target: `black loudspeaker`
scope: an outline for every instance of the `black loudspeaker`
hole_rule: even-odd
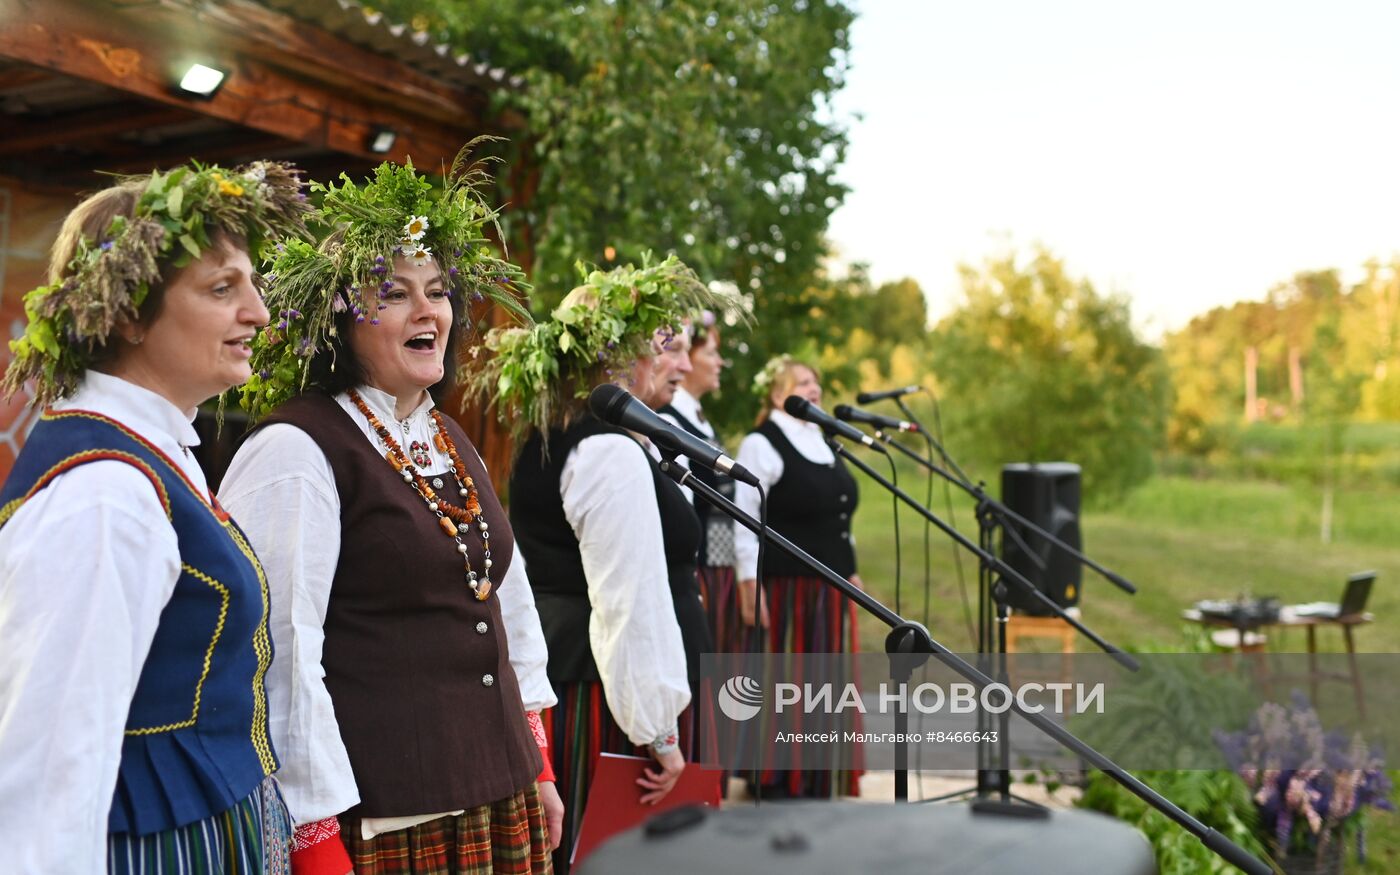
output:
[[[1007,464],[1002,469],[1002,502],[1010,509],[1077,550],[1081,549],[1079,519],[1080,497],[1080,466],[1071,462]],[[1042,566],[1024,552],[1014,538],[1003,532],[1002,559],[1062,608],[1078,605],[1081,592],[1082,566],[1073,556],[1028,527],[1008,520],[1027,547],[1041,560]],[[1007,581],[1008,604],[1019,612],[1034,615],[1050,615],[1049,609],[1015,582]]]

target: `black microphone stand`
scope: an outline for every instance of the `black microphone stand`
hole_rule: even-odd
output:
[[[830,585],[891,628],[885,646],[891,657],[892,673],[907,678],[931,656],[982,690],[996,681],[935,640],[923,625],[905,619],[770,528],[763,525],[700,480],[685,467],[676,464],[673,456],[664,457],[659,468],[680,485],[689,489],[770,544],[779,548],[811,569]],[[1043,714],[1027,711],[1012,697],[1009,708],[1063,746],[1089,762],[1201,841],[1203,845],[1226,861],[1252,875],[1272,875],[1273,870],[1219,832],[1208,827]],[[897,745],[896,798],[907,802],[907,745]],[[902,709],[896,716],[896,732],[907,732],[907,716]]]
[[[1138,663],[1118,648],[1107,642],[1064,610],[1029,581],[994,554],[995,521],[985,505],[978,505],[979,541],[976,545],[834,440],[828,439],[833,451],[849,462],[942,530],[979,559],[979,584],[991,594],[996,614],[991,618],[985,598],[980,598],[979,654],[986,656],[993,632],[996,638],[995,649],[991,651],[991,668],[1000,683],[1009,684],[1006,654],[1006,629],[1009,613],[1006,581],[1011,580],[1061,619],[1079,631],[1125,667],[1137,671]],[[1009,714],[1003,710],[999,717],[994,768],[991,754],[984,746],[980,748],[974,807],[979,810],[1021,816],[1045,816],[1044,807],[1012,797],[1009,755]],[[988,717],[979,710],[979,732],[986,738]],[[927,801],[938,801],[964,795],[966,790]]]
[[[1126,579],[1101,565],[1077,549],[986,494],[981,483],[974,484],[942,445],[915,416],[902,399],[895,399],[902,412],[921,432],[956,476],[897,441],[878,427],[875,432],[877,438],[964,491],[975,499],[979,547],[988,552],[997,551],[996,532],[999,527],[1004,538],[1010,538],[1028,558],[1043,570],[1046,566],[1044,560],[1026,544],[1013,520],[1027,529],[1027,533],[1055,545],[1129,594],[1136,594],[1137,588]],[[979,562],[978,587],[978,654],[993,653],[995,662],[1004,668],[1006,661],[1006,631],[1009,618],[1008,593],[1004,583],[996,579],[986,562]],[[980,750],[976,787],[939,796],[926,801],[944,801],[972,793],[980,800],[995,792],[1006,802],[1011,798],[1009,765],[1006,753],[1006,740],[1002,739],[999,769],[984,768],[992,759],[985,750]],[[1063,620],[1069,617],[1056,607],[1056,612]],[[1003,714],[1002,732],[1007,731]]]

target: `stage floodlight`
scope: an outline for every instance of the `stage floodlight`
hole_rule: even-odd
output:
[[[386,154],[392,150],[397,139],[397,132],[392,128],[381,126],[373,129],[368,138],[367,146],[370,151],[376,154]]]
[[[192,95],[205,99],[211,99],[224,82],[226,75],[224,71],[199,63],[192,63],[182,77],[179,84],[180,90]]]

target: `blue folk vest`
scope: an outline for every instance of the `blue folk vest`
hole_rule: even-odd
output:
[[[118,422],[91,412],[71,410],[46,413],[28,438],[0,494],[0,526],[4,525],[24,502],[65,471],[93,461],[117,460],[136,467],[150,480],[177,535],[182,570],[143,665],[127,719],[116,788],[109,817],[108,831],[143,835],[188,824],[229,809],[249,795],[278,765],[268,734],[264,677],[273,655],[267,622],[268,592],[263,571],[241,531],[215,501],[212,505],[162,452]]]

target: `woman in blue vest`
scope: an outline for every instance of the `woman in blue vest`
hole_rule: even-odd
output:
[[[269,316],[254,282],[259,251],[287,234],[302,234],[305,205],[299,178],[287,165],[260,163],[235,170],[193,166],[123,181],[83,202],[67,218],[52,252],[49,284],[26,295],[26,332],[14,342],[3,388],[11,395],[27,387],[31,403],[45,408],[0,492],[0,871],[7,873],[254,873],[287,871],[290,824],[271,775],[278,765],[269,737],[264,676],[272,658],[266,579],[244,536],[211,494],[190,448],[199,442],[191,423],[198,405],[249,378],[250,341]]]
[[[765,485],[769,526],[859,587],[863,585],[858,575],[850,521],[858,500],[857,482],[828,446],[819,427],[790,416],[782,409],[788,396],[798,396],[820,405],[823,390],[815,367],[785,354],[770,360],[755,380],[755,389],[764,402],[755,428],[742,440],[737,459]],[[758,542],[752,531],[736,526],[735,541],[740,610],[745,625],[766,627],[767,648],[774,652],[807,653],[836,653],[858,651],[855,605],[785,552],[770,549],[764,553],[763,599],[756,599]],[[828,771],[792,771],[766,774],[762,780],[764,798],[858,795],[859,771],[848,769]],[[757,517],[760,497],[754,488],[739,483],[735,499],[740,508]]]

